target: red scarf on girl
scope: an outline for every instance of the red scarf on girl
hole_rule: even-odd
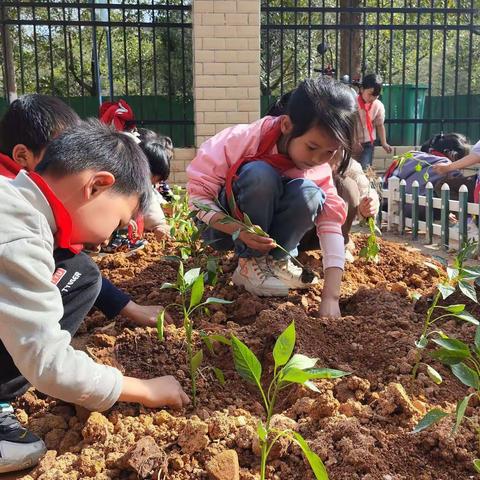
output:
[[[251,161],[260,160],[264,161],[275,168],[282,174],[292,168],[295,168],[295,165],[289,157],[283,154],[278,153],[276,154],[270,153],[273,149],[280,138],[282,134],[280,125],[282,116],[278,117],[267,117],[263,123],[261,133],[259,145],[255,154],[242,157],[229,168],[226,177],[225,187],[226,195],[231,212],[235,218],[241,221],[244,220],[243,214],[236,203],[233,192],[233,183],[237,177],[237,173],[241,166]]]
[[[366,127],[368,131],[370,139],[370,141],[373,146],[374,140],[373,134],[374,130],[374,129],[371,117],[370,116],[370,111],[373,105],[373,103],[366,103],[363,99],[360,93],[357,98],[358,104],[360,109],[365,111],[366,123]]]

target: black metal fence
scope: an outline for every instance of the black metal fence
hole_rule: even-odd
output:
[[[5,107],[14,80],[18,94],[37,92],[63,97],[81,116],[97,116],[100,101],[123,97],[133,108],[138,124],[147,126],[172,137],[176,146],[193,146],[192,47],[191,0],[185,0],[11,0],[0,0],[0,26],[3,30],[2,55],[2,74],[0,78],[0,87],[4,100],[0,110]]]
[[[262,91],[264,107],[275,97],[293,88],[301,78],[321,74],[329,74],[339,78],[347,74],[352,79],[361,78],[364,74],[376,72],[383,76],[385,84],[382,99],[386,107],[389,140],[392,144],[401,145],[417,144],[434,133],[442,131],[460,131],[476,141],[480,136],[480,35],[478,0],[262,0]]]

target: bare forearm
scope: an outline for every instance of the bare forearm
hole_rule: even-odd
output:
[[[387,143],[386,138],[386,132],[384,124],[382,124],[377,127],[377,130],[381,144],[383,145]]]
[[[327,299],[333,299],[338,300],[340,295],[340,290],[343,273],[342,269],[335,267],[330,267],[325,270],[324,275],[324,285],[322,295],[322,300]]]
[[[448,165],[448,171],[452,171],[454,170],[467,168],[478,163],[480,163],[480,155],[479,155],[472,153],[465,157]]]
[[[123,381],[123,386],[122,391],[118,400],[121,401],[135,403],[144,403],[141,401],[147,397],[147,389],[144,380],[139,379],[131,377],[124,376]]]

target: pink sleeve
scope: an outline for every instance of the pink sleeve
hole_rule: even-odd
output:
[[[187,168],[187,174],[188,180],[187,189],[191,202],[196,201],[207,204],[216,211],[220,211],[215,202],[221,189],[225,184],[225,180],[229,167],[242,157],[253,154],[257,151],[260,138],[261,128],[264,118],[249,125],[243,124],[228,128],[222,131],[202,144],[198,150],[195,157]],[[215,212],[202,213],[197,216],[207,224]]]
[[[324,192],[326,197],[321,213],[317,216],[316,223],[318,236],[325,233],[331,233],[342,234],[341,227],[345,221],[347,212],[345,202],[338,194],[333,182],[331,175],[327,181],[323,182],[320,186]]]

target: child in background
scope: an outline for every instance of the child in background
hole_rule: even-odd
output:
[[[452,162],[448,162],[442,161],[435,165],[432,169],[435,173],[441,177],[435,184],[435,191],[440,197],[441,187],[445,182],[449,185],[452,199],[458,199],[458,194],[460,186],[464,184],[468,189],[468,201],[478,203],[480,199],[480,173],[466,177],[458,170],[467,168],[480,163],[480,140],[471,149],[469,154],[467,147],[462,155],[448,156]],[[466,143],[465,137],[463,137]]]
[[[189,195],[195,209],[195,202],[208,205],[211,211],[198,213],[198,218],[210,226],[204,233],[204,238],[215,248],[221,250],[234,248],[240,260],[233,276],[233,282],[254,294],[264,296],[286,296],[291,288],[307,288],[313,283],[304,278],[302,268],[297,267],[280,249],[275,248],[277,243],[296,257],[299,241],[315,224],[323,251],[325,278],[320,314],[328,316],[339,316],[339,292],[344,263],[344,244],[341,228],[346,216],[345,204],[334,188],[329,160],[343,147],[342,165],[349,161],[356,104],[347,86],[328,78],[306,79],[291,93],[285,114],[278,117],[267,116],[249,125],[239,125],[226,129],[204,143],[187,169]],[[239,229],[238,225],[223,222],[225,217],[222,208],[238,218],[243,218],[242,212],[248,215],[252,222],[268,233],[268,238],[240,229],[235,242],[231,236]]]
[[[116,368],[98,364],[83,352],[74,350],[69,343],[83,320],[79,315],[65,316],[60,292],[56,285],[62,274],[56,269],[53,254],[55,246],[77,253],[77,246],[86,242],[94,244],[102,242],[119,224],[124,225],[138,212],[143,211],[149,202],[150,190],[148,161],[132,139],[97,122],[85,122],[64,132],[50,143],[35,172],[22,171],[12,180],[0,177],[0,219],[2,226],[0,240],[0,402],[8,402],[25,391],[30,383],[45,394],[101,412],[109,408],[117,401],[138,402],[153,408],[165,405],[181,407],[189,402],[177,380],[170,376],[145,380],[124,376]],[[42,441],[23,427],[13,415],[13,410],[3,403],[0,415],[0,466],[2,472],[15,471],[35,464],[46,450]],[[96,279],[92,273],[85,287],[76,293],[78,308],[87,313],[100,289],[101,279],[98,269]],[[83,281],[80,275],[72,284]]]
[[[364,171],[371,165],[373,160],[374,144],[377,132],[382,146],[387,153],[392,153],[392,147],[387,143],[384,123],[385,117],[385,109],[383,103],[377,98],[380,96],[383,83],[382,78],[376,74],[370,74],[365,76],[359,86],[359,93],[357,99],[359,109],[355,127],[355,142],[354,152]]]
[[[34,94],[29,94],[20,97],[10,105],[0,121],[0,174],[9,178],[15,178],[22,168],[28,171],[33,171],[42,158],[48,143],[66,129],[76,125],[81,121],[78,115],[63,101],[53,96]],[[106,278],[102,276],[102,288],[95,301],[95,306],[101,310],[109,320],[121,314],[137,325],[155,326],[157,316],[163,307],[156,305],[146,306],[137,304],[124,292],[116,287]],[[61,292],[65,313],[74,312],[78,308],[75,302],[71,303],[70,299],[76,296],[71,293],[82,286],[77,282],[66,291],[62,290],[76,272],[81,272],[83,279],[88,278],[88,273],[92,272],[96,275],[97,268],[93,261],[84,252],[74,256],[69,250],[55,249],[56,268],[64,270],[65,274],[57,284]]]

